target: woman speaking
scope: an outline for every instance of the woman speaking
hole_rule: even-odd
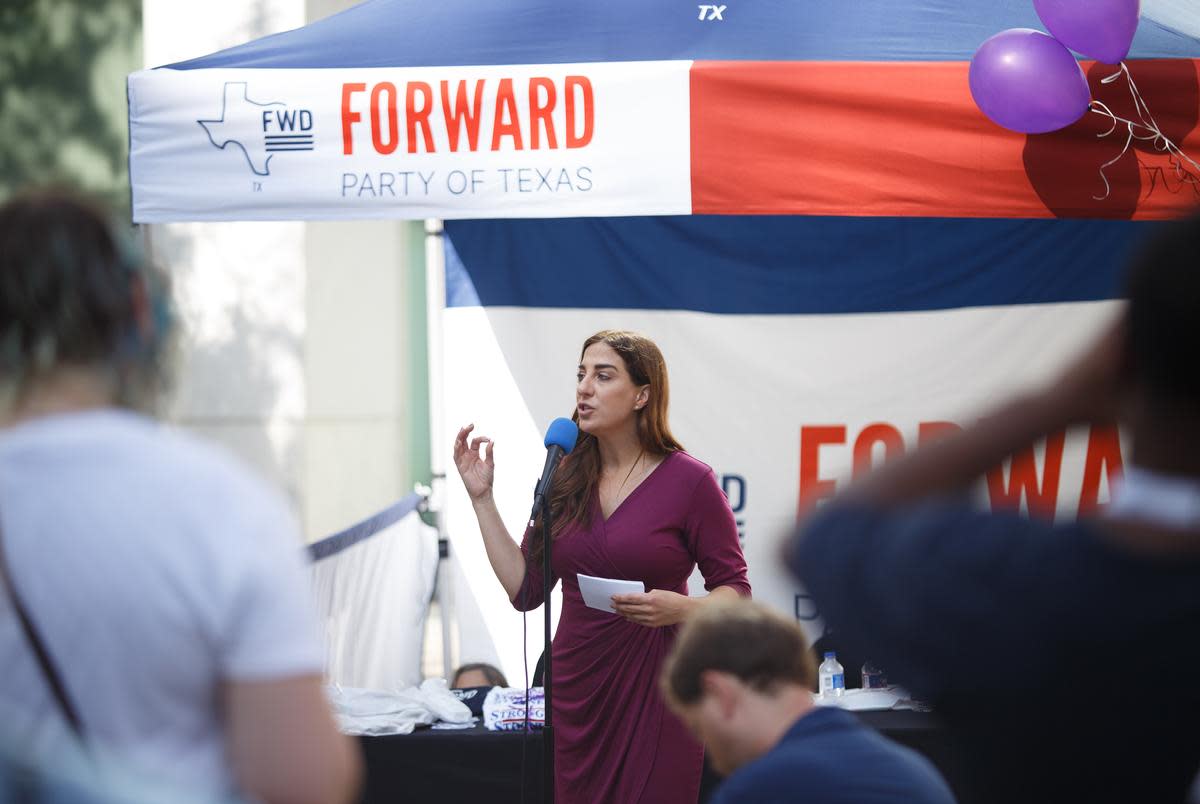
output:
[[[556,801],[595,804],[694,804],[698,797],[704,750],[665,706],[658,689],[659,671],[680,623],[697,607],[720,597],[749,596],[750,589],[733,515],[711,469],[683,451],[668,428],[668,377],[662,354],[652,341],[629,331],[603,331],[585,340],[577,374],[575,419],[581,432],[576,446],[560,465],[549,501],[552,525],[552,583],[563,580],[562,614],[553,643]],[[472,425],[459,431],[454,448],[455,463],[472,500],[492,568],[516,608],[526,611],[543,603],[541,529],[528,528],[519,548],[506,530],[492,496],[494,465],[491,439],[471,435]],[[647,592],[613,596],[616,614],[586,607],[579,591],[577,574],[643,581]],[[698,564],[710,595],[696,599],[687,595],[687,579]]]

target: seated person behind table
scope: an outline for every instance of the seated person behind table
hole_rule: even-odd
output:
[[[486,663],[472,663],[463,665],[456,670],[453,676],[453,682],[450,686],[455,689],[464,689],[476,687],[494,686],[507,687],[508,683],[502,672],[493,665]]]
[[[803,633],[797,625],[751,601],[732,601],[697,612],[684,627],[664,667],[662,682],[668,704],[703,741],[714,770],[728,775],[711,804],[769,804],[779,802],[870,804],[954,804],[953,795],[930,763],[915,752],[895,744],[860,723],[856,717],[837,708],[815,706],[810,690],[816,670]]]

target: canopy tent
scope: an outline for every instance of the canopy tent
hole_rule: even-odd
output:
[[[977,112],[967,87],[967,60],[982,41],[1003,28],[1039,25],[1029,0],[965,3],[864,1],[846,5],[763,2],[729,8],[634,2],[583,3],[371,0],[333,17],[195,60],[134,74],[129,82],[133,207],[135,221],[389,217],[550,217],[646,214],[783,214],[1047,217],[1061,215],[1152,218],[1170,216],[1188,202],[1175,192],[1137,194],[1137,170],[1114,175],[1115,189],[1103,202],[1097,167],[1115,152],[1114,143],[1089,137],[1107,125],[1099,116],[1051,138],[1028,138],[1000,129]],[[1185,61],[1135,65],[1144,93],[1168,131],[1188,132],[1195,121],[1195,64]],[[1196,55],[1196,39],[1144,19],[1131,52],[1132,59],[1189,59]],[[1117,111],[1129,106],[1122,87],[1093,84],[1094,94]]]
[[[968,418],[990,396],[1042,378],[1110,313],[1122,263],[1151,220],[1175,216],[1196,204],[1195,186],[1180,180],[1167,157],[1143,145],[1106,170],[1108,196],[1098,168],[1121,151],[1098,114],[1052,135],[1024,136],[994,126],[974,107],[967,85],[967,62],[982,40],[1004,28],[1041,27],[1028,0],[693,5],[528,1],[503,3],[371,1],[309,26],[130,78],[131,176],[136,221],[436,217],[447,219],[446,422],[475,421],[507,446],[497,492],[507,521],[520,523],[540,460],[538,430],[572,408],[569,378],[580,340],[592,330],[619,324],[648,331],[664,346],[674,383],[673,420],[683,443],[717,470],[742,524],[756,594],[802,618],[811,615],[800,590],[774,568],[772,543],[801,508],[832,492],[838,479]],[[1107,478],[1121,466],[1121,443],[1114,433],[1081,433],[1048,443],[990,478],[983,494],[993,503],[1064,516],[1102,503]],[[1169,2],[1147,2],[1128,63],[1160,125],[1185,151],[1200,151],[1197,15]],[[512,619],[475,540],[458,538],[456,552],[510,674],[520,665]],[[1132,104],[1121,85],[1099,83],[1114,68],[1085,64],[1093,94],[1119,113]],[[451,483],[450,523],[470,532],[469,506]],[[448,444],[453,427],[437,426],[432,438]]]

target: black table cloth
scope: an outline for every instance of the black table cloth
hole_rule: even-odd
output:
[[[542,738],[540,733],[489,732],[479,726],[466,730],[444,730],[422,729],[412,734],[361,738],[367,770],[362,804],[519,804],[542,804],[541,783]],[[969,804],[972,798],[962,752],[932,714],[905,710],[856,712],[862,721],[893,740],[925,755],[943,774],[962,804]],[[702,803],[719,780],[706,769],[701,795]],[[524,753],[524,799],[522,795],[522,758]],[[557,802],[557,804],[589,804],[585,802]]]

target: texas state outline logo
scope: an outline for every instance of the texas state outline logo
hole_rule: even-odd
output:
[[[270,176],[270,165],[276,154],[282,153],[310,151],[314,149],[313,115],[310,109],[289,108],[286,103],[279,101],[261,102],[249,99],[247,82],[226,82],[224,86],[221,113],[217,119],[200,119],[196,122],[204,129],[212,146],[225,151],[230,145],[241,151],[251,171],[257,176]]]

